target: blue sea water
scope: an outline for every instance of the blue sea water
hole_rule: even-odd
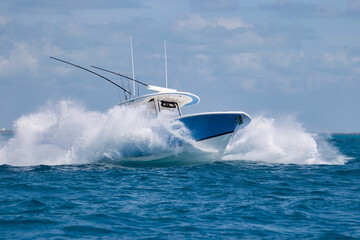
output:
[[[100,148],[91,155],[83,155],[91,144],[78,139],[92,139],[88,128],[74,136],[74,114],[70,114],[71,124],[61,114],[50,117],[41,110],[41,114],[28,116],[18,120],[15,126],[15,136],[0,136],[0,239],[295,239],[360,239],[360,135],[326,135],[316,136],[307,132],[294,123],[277,125],[271,120],[264,118],[255,118],[249,131],[239,135],[229,148],[227,157],[184,165],[178,161],[169,165],[142,165],[126,166],[102,160],[98,154]],[[157,147],[146,148],[137,146],[133,151],[162,152],[163,148],[158,139],[150,142]],[[111,141],[103,135],[104,127],[99,135],[95,136],[102,147],[101,138],[108,146]],[[62,116],[55,124],[48,124],[48,118],[54,123],[54,116]],[[75,152],[60,152],[64,149],[76,149]],[[261,138],[253,132],[262,129]],[[127,155],[132,145],[125,144]],[[149,144],[149,139],[145,137],[140,140]],[[245,139],[247,146],[241,149],[241,145]],[[37,127],[30,122],[34,119],[38,123]],[[112,140],[116,141],[113,136],[104,134]],[[78,138],[86,132],[87,138]],[[88,113],[83,113],[91,123]],[[290,144],[294,137],[296,144]],[[52,158],[55,164],[48,164]],[[180,151],[171,147],[170,151]],[[57,125],[63,130],[58,132]],[[77,110],[77,117],[82,117]],[[65,134],[66,129],[73,129]],[[129,135],[127,142],[133,138]],[[90,161],[84,161],[83,156]]]

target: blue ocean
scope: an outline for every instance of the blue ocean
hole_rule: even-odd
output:
[[[309,132],[292,115],[275,118],[267,116],[253,116],[251,125],[236,133],[223,156],[219,156],[197,146],[178,122],[163,118],[152,120],[145,117],[140,110],[115,107],[105,112],[90,111],[76,102],[63,101],[56,103],[51,103],[14,121],[12,133],[7,132],[0,135],[0,239],[296,239],[360,239],[360,134],[326,134]]]

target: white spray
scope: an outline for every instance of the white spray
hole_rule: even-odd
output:
[[[185,127],[179,122],[160,117],[155,119],[146,116],[144,108],[134,108],[114,107],[104,113],[93,111],[88,111],[80,105],[70,101],[62,101],[56,104],[51,104],[35,113],[21,117],[14,124],[15,135],[0,147],[0,164],[6,164],[19,166],[38,165],[79,164],[95,162],[104,158],[119,159],[136,157],[157,156],[165,154],[176,154],[183,145],[192,141]]]
[[[69,101],[61,101],[57,104],[52,103],[32,114],[21,116],[14,124],[15,135],[9,139],[0,138],[0,164],[6,164],[18,166],[40,165],[81,164],[105,160],[121,160],[134,158],[143,160],[164,158],[164,156],[178,156],[177,161],[188,161],[208,163],[220,158],[211,159],[212,154],[207,153],[205,149],[199,149],[191,138],[187,129],[179,122],[165,116],[154,118],[147,116],[144,108],[113,107],[106,112],[89,111],[79,104]],[[246,160],[273,163],[316,164],[344,164],[347,158],[339,153],[337,149],[320,136],[308,133],[294,118],[285,118],[280,122],[273,119],[260,116],[253,118],[251,124],[236,133],[227,150],[223,160]]]
[[[344,164],[348,158],[339,153],[337,149],[320,136],[316,134],[309,134],[292,116],[282,117],[280,122],[273,119],[260,116],[252,119],[252,122],[245,129],[238,131],[227,148],[227,155],[222,158],[225,160],[246,160],[271,163],[316,164]]]

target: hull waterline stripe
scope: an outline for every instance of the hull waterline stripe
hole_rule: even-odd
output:
[[[229,134],[235,132],[233,131],[229,131],[231,132],[227,132],[225,133],[219,134],[204,138],[197,140],[195,141],[197,142],[209,139],[216,137],[217,137]]]

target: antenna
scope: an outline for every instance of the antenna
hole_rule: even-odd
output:
[[[130,39],[131,55],[132,67],[132,71],[133,87],[133,97],[135,97],[135,83],[134,78],[135,80],[134,75],[134,67],[133,54],[132,39],[130,34]]]
[[[168,86],[167,71],[167,59],[166,46],[166,42],[164,39],[164,43],[165,57],[165,70],[166,84],[166,89]]]

